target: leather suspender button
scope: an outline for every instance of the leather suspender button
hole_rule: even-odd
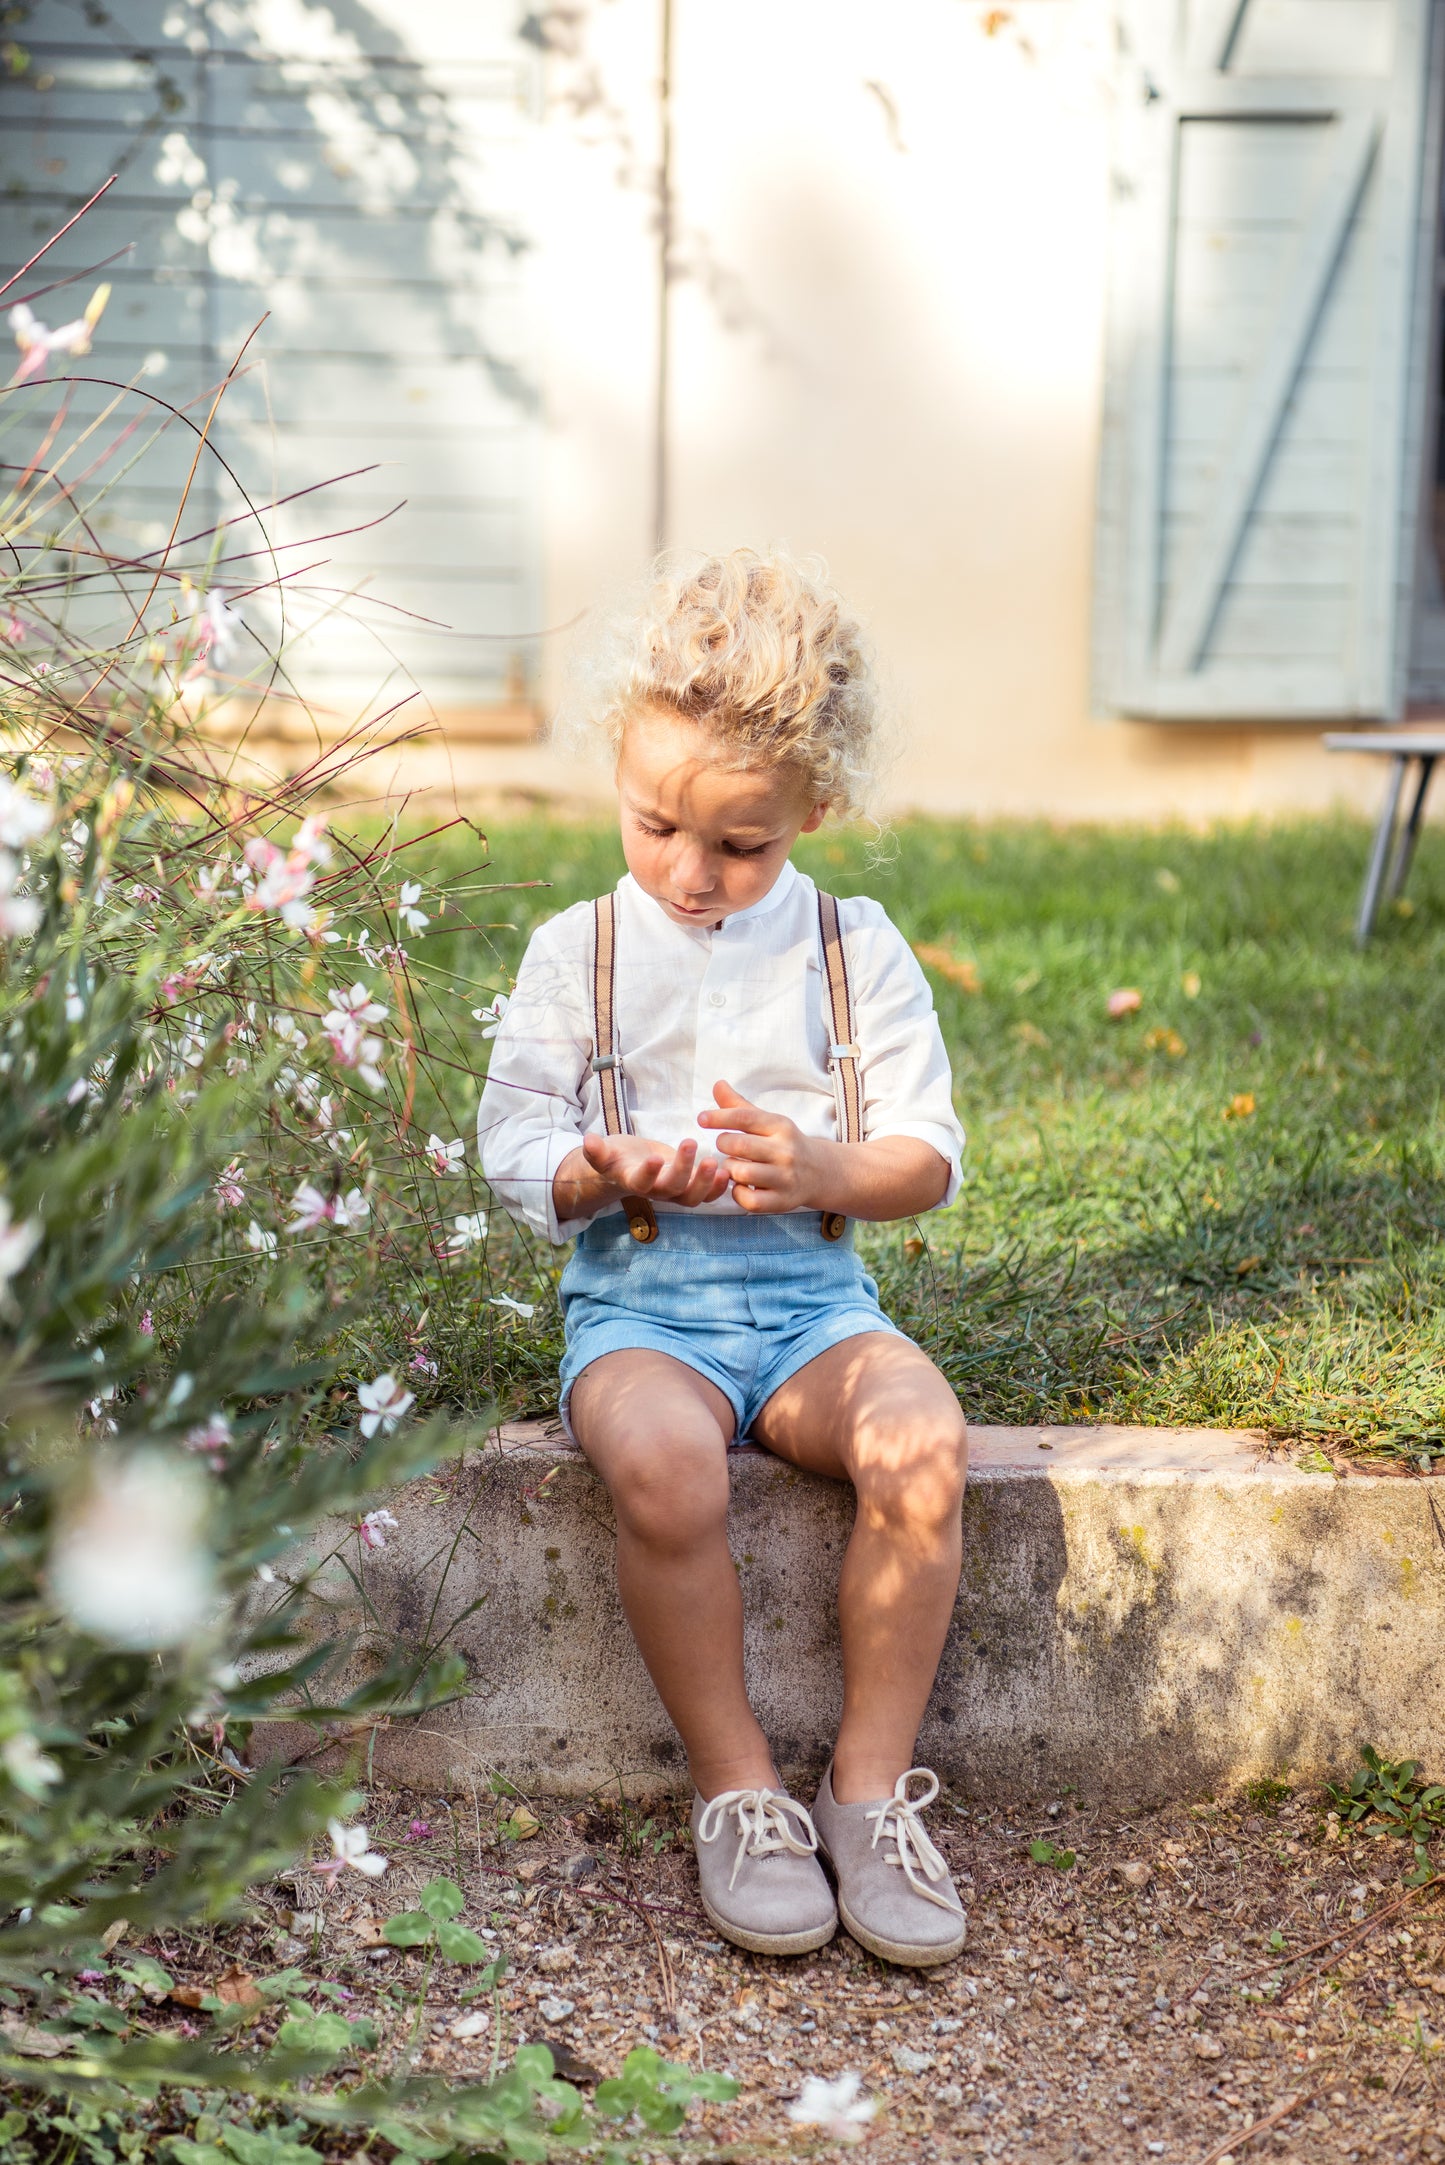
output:
[[[847,1216],[839,1213],[822,1213],[821,1218],[821,1233],[823,1238],[831,1242],[835,1242],[842,1238],[847,1229]]]

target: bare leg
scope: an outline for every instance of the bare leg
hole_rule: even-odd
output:
[[[840,1576],[838,1603],[844,1659],[844,1710],[833,1762],[833,1791],[840,1803],[860,1803],[891,1794],[898,1776],[911,1767],[918,1732],[949,1627],[961,1569],[961,1502],[967,1463],[967,1429],[951,1387],[919,1348],[893,1334],[873,1333],[849,1339],[813,1360],[775,1392],[752,1429],[759,1442],[799,1467],[854,1483],[858,1513]]]
[[[743,1687],[742,1596],[726,1537],[728,1490],[727,1447],[736,1423],[726,1396],[696,1371],[660,1352],[637,1349],[608,1354],[587,1366],[573,1387],[567,1411],[579,1444],[610,1490],[616,1514],[618,1583],[624,1609],[653,1682],[684,1744],[694,1785],[705,1800],[727,1789],[779,1786],[769,1747]]]

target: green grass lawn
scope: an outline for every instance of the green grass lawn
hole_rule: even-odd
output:
[[[1356,954],[1350,928],[1369,835],[1358,823],[1313,823],[1197,835],[908,822],[876,862],[866,835],[816,836],[799,847],[799,862],[834,890],[878,895],[911,941],[946,950],[957,974],[930,967],[968,1140],[964,1193],[949,1212],[861,1234],[890,1313],[933,1354],[978,1422],[1109,1421],[1254,1426],[1321,1447],[1412,1457],[1445,1452],[1445,1127],[1441,1115],[1441,1053],[1445,1046],[1445,840],[1426,836],[1406,906],[1387,916],[1370,951]],[[609,831],[531,821],[493,829],[488,878],[551,881],[549,888],[498,896],[489,954],[467,933],[428,939],[429,957],[502,985],[537,921],[614,881],[622,859]],[[512,1408],[549,1405],[560,1330],[552,1290],[561,1256],[520,1238],[493,1245],[492,1281],[538,1302],[533,1322],[500,1338],[493,1374]],[[1110,1021],[1105,1003],[1116,988],[1138,989],[1138,1011]]]

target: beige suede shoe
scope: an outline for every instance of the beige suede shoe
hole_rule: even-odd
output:
[[[780,1955],[808,1953],[828,1943],[837,1928],[837,1912],[827,1878],[817,1860],[818,1839],[807,1809],[784,1793],[766,1789],[726,1791],[706,1802],[695,1793],[691,1823],[704,1909],[724,1937],[748,1951]]]
[[[838,1912],[847,1931],[866,1949],[895,1964],[926,1968],[956,1957],[966,1942],[967,1918],[944,1861],[921,1822],[920,1813],[938,1795],[939,1782],[929,1769],[913,1768],[899,1778],[892,1797],[875,1803],[841,1805],[833,1795],[830,1765],[813,1808],[819,1842],[838,1879]],[[907,1785],[917,1777],[930,1785],[922,1796],[910,1798]]]

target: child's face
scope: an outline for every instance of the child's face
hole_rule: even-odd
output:
[[[719,763],[715,746],[705,728],[655,710],[644,710],[628,719],[617,763],[621,837],[629,872],[675,922],[712,925],[762,899],[773,886],[799,833],[816,830],[825,813],[793,769],[736,769]]]

